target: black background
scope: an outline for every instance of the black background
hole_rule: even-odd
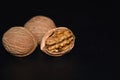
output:
[[[71,9],[63,8],[42,8],[44,9],[36,8],[33,8],[29,9],[16,9],[12,10],[6,9],[2,10],[0,17],[0,80],[52,80],[112,80],[112,61],[114,52],[113,51],[114,47],[112,37],[113,39],[113,34],[111,34],[111,31],[114,32],[112,24],[112,18],[114,18],[111,13],[112,8],[75,8]],[[5,32],[10,28],[14,26],[23,26],[28,20],[37,15],[42,15],[47,16],[54,20],[57,26],[65,26],[70,29],[72,30],[76,37],[76,40],[74,48],[67,54],[61,57],[57,57],[57,58],[49,56],[40,51],[39,46],[36,49],[32,54],[26,57],[22,58],[18,58],[11,55],[5,50],[2,44],[2,37]]]

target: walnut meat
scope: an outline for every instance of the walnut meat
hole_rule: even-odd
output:
[[[22,57],[26,56],[30,54],[34,51],[37,46],[37,41],[31,32],[24,28],[24,27],[17,26],[15,27],[10,28],[7,32],[4,33],[2,40],[4,46],[6,50],[12,54],[13,55],[18,57]]]
[[[65,27],[59,27],[54,29],[53,29],[47,32],[44,36],[41,42],[41,50],[47,54],[51,56],[61,56],[66,53],[70,51],[74,46],[75,41],[75,37],[72,31],[69,29]]]
[[[25,22],[27,23],[23,26],[32,32],[36,38],[38,42],[39,43],[40,43],[42,38],[45,33],[54,28],[55,28],[55,24],[53,20],[48,17],[44,16],[36,16],[32,18],[27,22]]]

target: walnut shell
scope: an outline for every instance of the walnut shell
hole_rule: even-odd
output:
[[[4,33],[2,40],[4,46],[7,51],[13,55],[19,57],[23,57],[29,55],[34,51],[37,46],[37,41],[31,32],[26,29],[25,28],[20,26],[15,26],[17,27],[13,27],[9,29],[9,30]]]
[[[69,29],[65,27],[57,27],[59,28],[55,28],[47,32],[42,39],[41,43],[41,47],[40,47],[42,51],[51,56],[56,56],[54,57],[61,56],[67,53],[71,50],[72,50],[72,49],[74,46],[75,41],[75,37],[72,31]]]
[[[40,43],[42,38],[45,33],[54,28],[55,28],[55,24],[53,20],[48,17],[44,16],[36,16],[32,18],[28,21],[27,20],[26,24],[23,26],[32,32],[36,38],[38,42],[39,43]]]

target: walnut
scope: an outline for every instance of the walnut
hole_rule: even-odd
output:
[[[36,16],[32,18],[27,22],[25,22],[27,23],[23,26],[32,32],[36,38],[39,44],[41,42],[42,38],[46,32],[47,32],[52,29],[56,27],[56,26],[53,20],[48,17],[44,16]]]
[[[70,51],[74,46],[75,41],[75,37],[72,31],[69,29],[65,27],[57,27],[59,28],[55,28],[47,32],[42,39],[41,44],[41,50],[47,54],[51,56],[56,56],[54,57],[58,56],[61,56]]]
[[[34,51],[37,46],[37,41],[31,32],[26,29],[23,27],[20,26],[16,26],[9,29],[9,30],[4,33],[2,40],[4,46],[7,51],[13,55],[19,57],[23,57],[29,55]]]

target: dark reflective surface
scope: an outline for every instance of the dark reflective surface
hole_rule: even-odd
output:
[[[106,10],[102,10],[102,9],[95,11],[91,9],[36,9],[31,9],[19,10],[15,10],[11,11],[7,10],[5,12],[1,12],[0,19],[0,39],[3,39],[2,38],[3,34],[10,28],[14,26],[19,25],[23,26],[25,23],[27,21],[34,16],[38,15],[42,15],[47,16],[53,19],[55,22],[57,26],[65,26],[71,29],[75,35],[76,36],[76,40],[75,47],[67,54],[61,57],[57,57],[57,58],[49,56],[40,51],[39,46],[36,49],[31,55],[23,58],[18,58],[11,55],[7,52],[6,51],[3,46],[1,40],[0,47],[0,80],[52,80],[111,80],[112,78],[112,62],[113,48],[112,44],[113,42],[111,38],[112,36],[110,32],[112,25],[111,26],[112,23],[111,14],[109,14],[110,8]]]

